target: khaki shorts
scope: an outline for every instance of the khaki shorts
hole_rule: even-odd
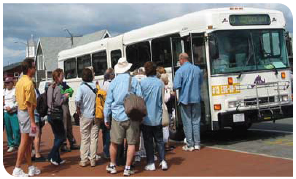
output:
[[[20,133],[30,133],[31,127],[31,123],[28,111],[26,110],[18,110],[18,118],[20,130]]]
[[[127,144],[130,145],[137,145],[135,144],[139,143],[140,129],[140,123],[139,121],[135,121],[129,120],[120,122],[113,119],[112,119],[110,136],[111,138],[111,142],[118,144],[122,144],[125,137],[127,140]]]

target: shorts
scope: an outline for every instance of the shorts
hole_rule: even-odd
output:
[[[18,110],[18,118],[20,130],[20,133],[30,133],[31,127],[31,123],[28,111],[26,110]]]
[[[122,144],[125,137],[127,140],[127,144],[130,145],[136,145],[138,142],[139,144],[140,128],[140,121],[135,121],[128,119],[130,120],[124,121],[117,121],[113,119],[112,119],[110,136],[111,138],[111,142],[115,143],[116,144]]]

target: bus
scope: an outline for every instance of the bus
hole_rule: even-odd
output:
[[[200,94],[202,98],[201,130],[218,130],[231,127],[236,130],[247,130],[253,123],[265,121],[274,121],[292,115],[291,71],[285,40],[285,27],[286,23],[282,12],[273,10],[237,7],[209,9],[196,12],[121,34],[115,37],[111,37],[67,50],[61,51],[58,55],[58,67],[64,69],[65,79],[72,88],[77,89],[81,82],[81,75],[83,67],[93,66],[96,80],[103,80],[104,71],[109,67],[114,67],[120,57],[126,57],[129,62],[133,64],[131,71],[142,66],[148,61],[153,61],[159,66],[165,67],[166,71],[169,75],[170,86],[172,86],[175,72],[179,68],[178,55],[183,52],[188,53],[192,64],[199,66],[203,73],[203,83]],[[176,98],[174,105],[174,112],[172,121],[170,137],[175,140],[180,140],[184,138],[182,123]],[[71,113],[75,112],[74,98],[70,102]]]

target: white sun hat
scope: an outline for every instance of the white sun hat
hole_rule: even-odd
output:
[[[132,63],[128,63],[126,59],[126,58],[123,57],[119,59],[117,64],[115,66],[115,73],[118,74],[127,72],[131,67],[132,65]]]

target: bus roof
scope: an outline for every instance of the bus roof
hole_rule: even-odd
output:
[[[285,28],[285,20],[282,12],[275,10],[252,8],[217,8],[215,9],[209,9],[191,13],[165,21],[131,31],[120,35],[120,36],[108,38],[87,44],[70,49],[62,51],[58,54],[59,61],[70,58],[92,53],[106,48],[108,40],[115,38],[121,39],[125,46],[131,44],[138,42],[143,41],[176,33],[180,34],[180,36],[184,36],[190,33],[202,33],[207,31],[220,30],[246,29],[259,28],[263,29],[278,28]],[[229,19],[229,15],[238,15],[240,14],[269,14],[270,19],[276,19],[270,25],[250,26],[232,26],[228,23],[224,23],[222,22],[225,18]],[[212,26],[213,28],[209,30],[209,26]]]

